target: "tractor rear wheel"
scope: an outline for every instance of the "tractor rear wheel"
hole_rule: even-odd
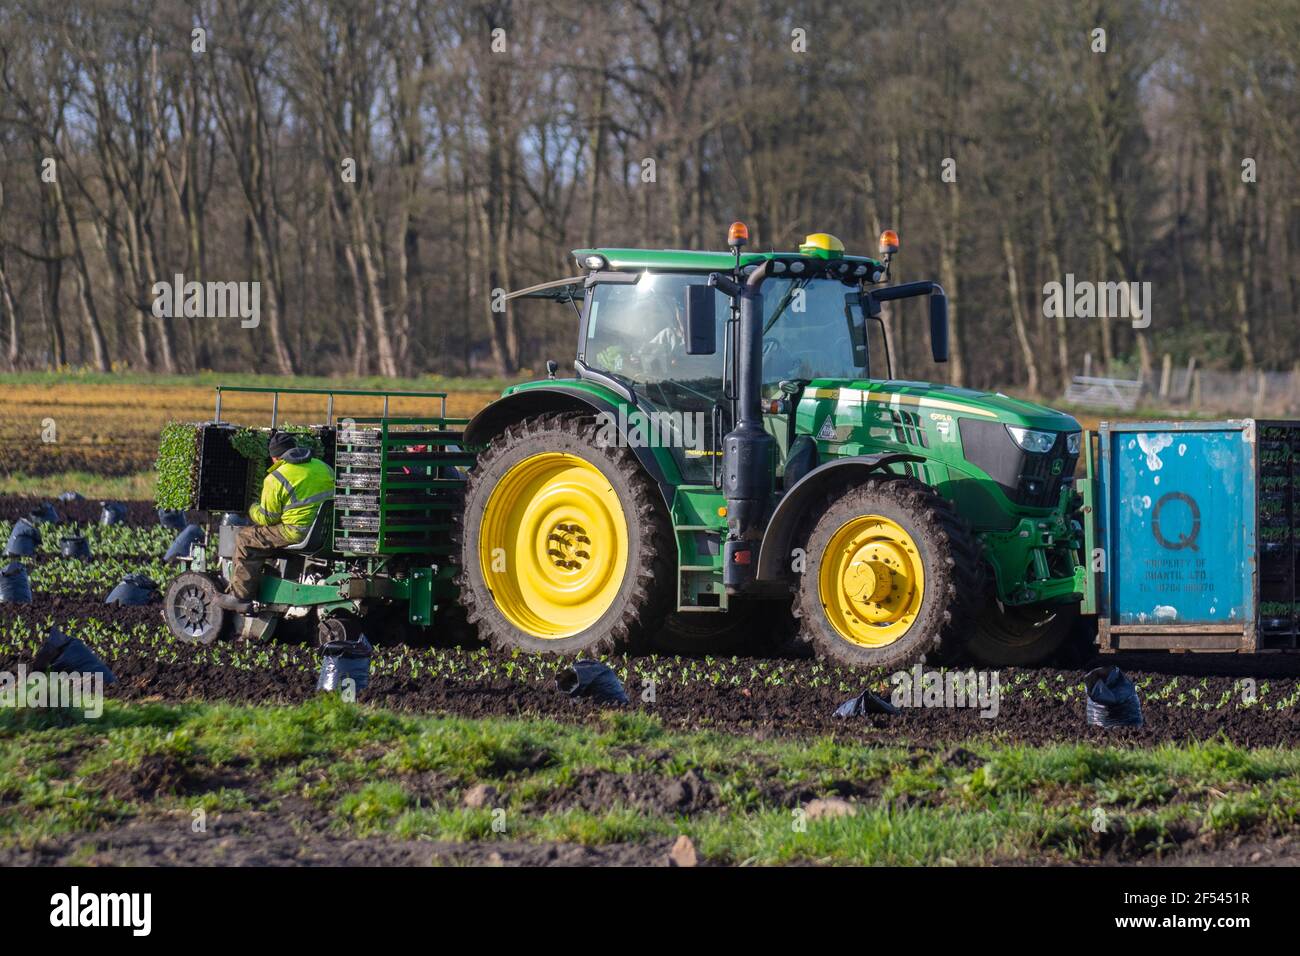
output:
[[[550,414],[514,425],[492,441],[469,475],[460,529],[461,553],[460,600],[480,636],[498,647],[564,655],[638,649],[658,630],[671,606],[675,592],[671,527],[660,494],[629,448],[607,445],[590,414]]]
[[[949,503],[928,486],[907,478],[876,478],[830,499],[808,535],[794,613],[802,620],[802,638],[811,642],[819,656],[860,667],[904,667],[941,648],[947,651],[959,644],[960,629],[972,618],[983,594],[979,549],[971,533]]]
[[[1078,604],[1060,604],[1048,606],[1022,607],[1003,606],[992,601],[976,620],[974,631],[966,647],[967,654],[978,663],[992,667],[1015,666],[1033,666],[1045,663],[1062,651],[1071,637],[1079,617]]]

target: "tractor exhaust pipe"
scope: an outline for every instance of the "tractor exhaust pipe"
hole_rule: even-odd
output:
[[[724,565],[724,583],[729,594],[742,590],[755,578],[758,551],[766,521],[775,467],[775,440],[763,428],[761,407],[763,298],[760,289],[769,265],[765,261],[741,283],[719,276],[712,277],[713,283],[739,301],[739,340],[735,351],[737,366],[737,420],[733,429],[724,437],[722,453],[723,490],[727,503],[728,533],[723,545]]]

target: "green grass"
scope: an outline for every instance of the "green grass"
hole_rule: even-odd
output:
[[[1222,742],[1129,749],[1080,744],[1034,747],[983,741],[965,743],[975,760],[949,763],[942,751],[834,740],[762,741],[712,732],[668,732],[654,717],[610,712],[590,724],[404,715],[323,698],[300,706],[261,707],[108,703],[102,719],[92,721],[42,712],[0,712],[0,846],[25,848],[42,839],[111,829],[128,821],[201,808],[210,813],[280,812],[285,800],[307,806],[336,833],[360,837],[466,842],[499,840],[598,844],[668,842],[683,832],[691,836],[704,859],[735,864],[825,863],[954,865],[1014,861],[1065,861],[1097,857],[1107,840],[1127,845],[1131,855],[1167,853],[1190,835],[1295,834],[1300,807],[1300,749],[1244,749]],[[188,780],[182,793],[163,787],[136,799],[104,784],[159,765]],[[707,781],[711,794],[705,810],[685,815],[655,797],[689,771]],[[854,816],[808,819],[803,809],[811,796],[831,796],[847,782],[853,787]],[[593,796],[600,780],[619,781],[649,805]],[[498,791],[488,806],[468,810],[461,804],[466,789],[487,782]],[[1100,813],[1110,836],[1103,840],[1095,828]]]
[[[30,475],[20,472],[0,475],[0,494],[54,499],[64,491],[76,491],[90,499],[152,500],[155,493],[156,473],[151,471],[119,476],[106,476],[80,471],[68,471],[45,475]]]
[[[1101,408],[1072,404],[1059,397],[1043,396],[1035,400],[1052,408],[1081,419],[1098,418],[1103,420],[1144,421],[1192,420],[1215,418],[1214,414],[1184,407],[1164,406],[1153,404],[1141,404],[1128,411],[1117,408]]]

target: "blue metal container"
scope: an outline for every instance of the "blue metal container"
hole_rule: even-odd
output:
[[[1260,550],[1257,546],[1260,474],[1259,424],[1252,420],[1211,422],[1147,422],[1103,423],[1100,430],[1100,463],[1097,500],[1099,553],[1092,557],[1099,570],[1099,645],[1103,651],[1129,648],[1246,651],[1260,650]],[[1294,554],[1288,537],[1284,554],[1294,579]]]

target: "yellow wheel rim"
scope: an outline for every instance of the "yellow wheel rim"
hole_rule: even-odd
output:
[[[907,531],[894,521],[877,515],[855,517],[835,531],[822,558],[819,571],[819,597],[831,624],[842,637],[853,644],[870,648],[884,647],[900,639],[914,623],[924,597],[924,568],[916,543]]]
[[[478,556],[482,573],[502,614],[518,629],[537,638],[556,639],[575,635],[594,624],[611,607],[623,582],[627,565],[628,529],[621,502],[607,478],[592,463],[574,455],[552,452],[532,456],[511,467],[491,491],[480,527]]]

